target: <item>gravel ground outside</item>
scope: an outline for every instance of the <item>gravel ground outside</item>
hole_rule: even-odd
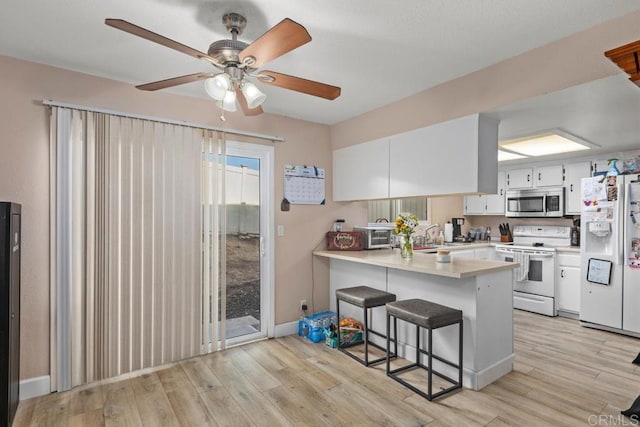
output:
[[[260,316],[260,270],[259,247],[259,237],[254,235],[227,235],[227,319],[248,316],[252,316],[259,320]]]

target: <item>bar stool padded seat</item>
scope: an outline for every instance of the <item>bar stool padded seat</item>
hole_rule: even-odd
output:
[[[410,299],[394,302],[387,304],[387,312],[395,317],[427,329],[434,329],[452,324],[461,320],[463,314],[461,310],[458,310],[432,302],[419,299]]]
[[[351,304],[360,307],[368,308],[382,306],[389,302],[393,302],[396,298],[395,295],[384,291],[375,289],[367,286],[357,286],[349,288],[339,289],[335,291],[337,299]]]

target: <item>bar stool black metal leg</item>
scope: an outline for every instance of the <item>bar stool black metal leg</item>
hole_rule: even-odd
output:
[[[386,313],[386,373],[388,374],[390,370],[390,315]],[[396,349],[396,354],[397,352],[397,340],[395,345]]]
[[[337,348],[340,349],[341,347],[340,342],[341,344],[340,327],[340,299],[336,297],[336,308],[337,322],[338,324],[336,325],[337,331]]]
[[[364,318],[364,356],[365,366],[368,366],[368,355],[369,353],[368,348],[369,338],[369,334],[368,315],[367,317],[368,312],[367,308],[363,308]]]
[[[432,382],[433,376],[432,343],[432,328],[427,328],[428,336],[428,368],[429,366],[428,373],[428,400],[432,401]]]
[[[398,355],[398,344],[397,325],[397,319],[398,318],[394,317],[394,354],[393,352],[394,357],[397,357]]]
[[[459,382],[460,386],[462,386],[463,374],[463,367],[462,369],[463,363],[463,321],[462,319],[459,323],[459,365],[458,363],[459,369]]]

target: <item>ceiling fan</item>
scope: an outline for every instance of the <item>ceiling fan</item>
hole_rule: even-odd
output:
[[[224,111],[236,111],[236,99],[247,116],[260,114],[264,111],[260,106],[267,97],[246,77],[251,77],[264,84],[271,85],[331,100],[340,96],[341,89],[335,86],[267,70],[259,70],[264,64],[311,41],[311,37],[303,26],[287,18],[283,20],[250,44],[241,41],[236,38],[242,34],[247,22],[241,14],[230,13],[223,16],[222,22],[231,34],[232,39],[214,41],[209,47],[208,52],[204,53],[141,27],[120,19],[106,19],[105,24],[196,58],[205,60],[221,71],[217,73],[195,73],[136,86],[140,90],[154,91],[204,79],[205,90]]]

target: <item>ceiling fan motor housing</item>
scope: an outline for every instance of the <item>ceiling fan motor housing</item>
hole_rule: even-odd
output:
[[[229,63],[240,64],[239,53],[247,47],[247,43],[237,40],[219,40],[212,43],[211,44],[208,50],[208,55],[213,57],[221,64],[227,65]]]

